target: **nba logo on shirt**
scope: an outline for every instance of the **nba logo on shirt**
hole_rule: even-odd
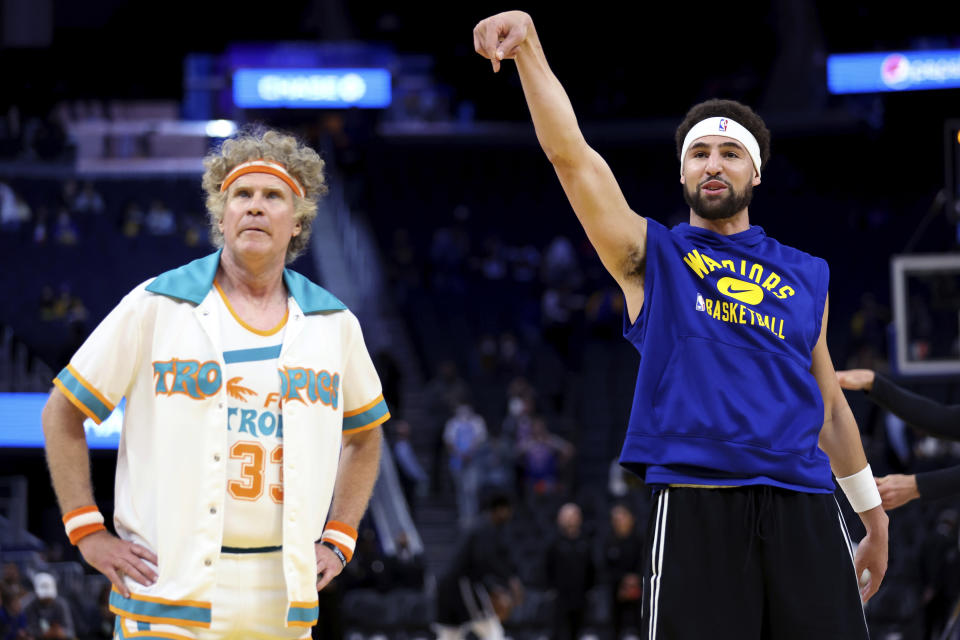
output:
[[[704,311],[705,309],[705,303],[703,298],[701,294],[697,294],[696,309],[696,311]]]
[[[719,121],[719,131],[724,132],[727,130],[728,120],[722,117]]]

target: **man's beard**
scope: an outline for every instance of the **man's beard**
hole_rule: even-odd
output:
[[[719,180],[727,186],[728,193],[721,197],[708,200],[703,194],[702,185],[699,185],[692,196],[685,184],[682,189],[684,200],[699,217],[710,220],[722,220],[732,217],[749,205],[752,199],[752,184],[748,183],[742,192],[737,192],[729,182],[716,178],[712,178],[709,180]]]

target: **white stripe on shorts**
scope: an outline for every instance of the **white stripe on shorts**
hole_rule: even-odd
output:
[[[856,573],[855,560],[855,556],[853,548],[853,543],[846,524],[839,504],[834,495],[834,499],[837,510],[837,515],[840,522],[841,530],[843,536],[846,542],[848,552],[850,557],[854,575],[854,579],[858,593],[860,588],[859,577]],[[865,611],[862,611],[864,618],[864,625],[868,627],[865,615]],[[862,609],[865,609],[865,605],[862,604]]]
[[[665,535],[669,497],[669,488],[665,488],[658,498],[658,504],[657,517],[652,547],[650,591],[650,604],[648,640],[654,640],[656,632],[664,550],[665,544]]]

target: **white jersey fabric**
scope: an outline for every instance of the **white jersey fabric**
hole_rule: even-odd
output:
[[[116,615],[114,640],[266,640],[298,640],[311,638],[311,629],[295,626],[282,627],[287,608],[286,590],[279,551],[247,554],[222,554],[218,564],[216,586],[212,595],[213,617],[208,628],[139,621]],[[258,576],[257,589],[249,589],[250,575]]]
[[[119,536],[153,550],[158,556],[158,581],[149,588],[127,579],[130,599],[113,590],[109,607],[118,615],[136,621],[210,627],[212,601],[224,532],[224,504],[229,479],[228,386],[218,295],[212,284],[221,258],[220,251],[143,283],[128,294],[94,331],[53,382],[81,411],[100,423],[124,396],[127,400],[117,462],[114,526]],[[375,428],[390,417],[356,317],[334,296],[294,271],[284,270],[283,279],[291,298],[277,362],[283,411],[283,450],[282,562],[287,598],[286,625],[311,627],[318,616],[314,542],[321,537],[333,493],[343,432]]]
[[[226,426],[228,437],[227,484],[224,505],[223,548],[248,550],[254,548],[282,546],[282,515],[283,495],[282,476],[283,444],[282,403],[277,365],[282,345],[283,331],[289,316],[289,307],[282,320],[275,328],[263,331],[250,326],[237,315],[223,291],[215,281],[224,351],[224,374],[228,405]]]

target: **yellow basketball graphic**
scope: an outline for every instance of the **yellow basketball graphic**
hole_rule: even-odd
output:
[[[720,293],[747,305],[757,305],[762,301],[764,296],[762,288],[755,283],[730,277],[723,277],[717,283],[717,288]]]

